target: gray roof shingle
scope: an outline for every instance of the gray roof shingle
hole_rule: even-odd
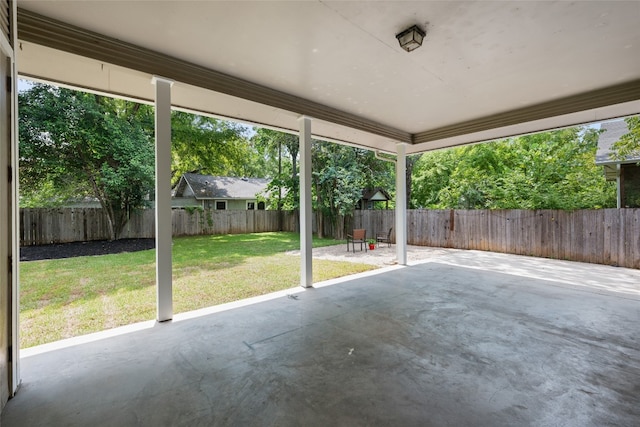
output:
[[[596,164],[601,165],[623,163],[632,163],[640,160],[640,157],[628,157],[623,160],[617,160],[611,157],[612,149],[612,145],[620,139],[624,135],[629,132],[626,122],[623,120],[617,120],[615,121],[605,122],[601,124],[601,130],[605,130],[599,136],[597,153],[596,154]]]
[[[248,178],[226,177],[185,173],[181,178],[175,190],[175,197],[183,197],[184,192],[187,184],[191,188],[197,200],[208,199],[255,199],[257,194],[265,194],[269,180],[260,178]]]

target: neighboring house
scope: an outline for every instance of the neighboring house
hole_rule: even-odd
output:
[[[196,206],[206,209],[225,210],[265,210],[265,202],[257,200],[259,196],[265,195],[269,179],[224,177],[186,173],[180,179],[173,192],[172,199],[173,208]]]
[[[612,148],[613,144],[629,132],[625,120],[618,120],[616,121],[606,122],[601,124],[601,128],[604,132],[600,133],[596,158],[596,164],[604,167],[604,173],[607,180],[613,181],[617,181],[617,207],[640,207],[640,167],[638,164],[640,157],[629,157],[622,159],[615,159],[612,154],[613,152]]]
[[[67,208],[102,208],[100,201],[95,197],[87,196],[83,198],[75,198],[69,199],[65,201],[62,207]]]
[[[379,187],[375,188],[369,189],[364,189],[362,192],[362,197],[356,205],[356,209],[361,210],[367,210],[374,209],[381,204],[384,203],[384,209],[388,209],[388,203],[391,198],[387,191]]]

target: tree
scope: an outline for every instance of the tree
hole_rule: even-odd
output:
[[[573,128],[530,135],[425,154],[415,167],[414,206],[439,209],[453,208],[472,209],[576,209],[615,206],[615,187],[606,181],[601,169],[595,165],[595,153],[597,146],[598,132],[592,129]]]
[[[362,191],[365,186],[366,179],[360,163],[358,163],[359,154],[354,148],[321,141],[314,141],[312,147],[312,183],[315,194],[315,205],[318,221],[317,227],[318,235],[322,238],[325,219],[333,225],[337,224],[338,216],[346,216],[351,214],[357,202],[362,196]]]
[[[196,171],[202,174],[247,177],[265,177],[263,169],[259,167],[259,160],[258,153],[245,138],[246,127],[241,125],[208,117],[196,115],[178,111],[172,111],[172,177],[175,184],[183,173]]]
[[[298,170],[299,140],[297,135],[266,129],[259,129],[252,139],[255,148],[261,154],[262,164],[272,180],[268,188],[273,195],[270,199],[271,204],[279,210],[286,209],[295,210],[299,209]]]
[[[631,158],[640,157],[640,116],[633,116],[625,119],[629,132],[621,137],[619,141],[615,142],[612,147],[615,151],[614,157],[618,160],[622,160],[631,157]]]
[[[408,209],[415,206],[412,206],[412,185],[413,171],[415,164],[419,161],[423,154],[416,155],[406,156],[406,169],[405,173],[406,191],[406,208]]]
[[[395,163],[378,159],[373,151],[357,148],[351,148],[354,152],[356,157],[355,161],[358,169],[362,172],[364,179],[364,188],[374,188],[381,187],[393,194],[395,186]],[[390,161],[393,158],[389,157]]]
[[[318,216],[318,232],[322,234],[323,222],[327,220],[334,222],[339,215],[351,215],[356,203],[361,197],[363,188],[376,187],[391,188],[394,179],[393,166],[389,163],[376,159],[374,153],[370,151],[322,141],[312,140],[312,178],[313,204]],[[272,178],[269,188],[271,190],[270,205],[283,209],[297,209],[299,205],[299,189],[298,166],[299,136],[260,128],[251,140],[263,160],[262,165]]]
[[[110,239],[117,239],[127,222],[129,213],[144,206],[154,187],[154,147],[148,124],[153,115],[150,107],[91,94],[36,83],[29,90],[19,93],[20,183],[25,199],[37,194],[42,190],[50,194],[67,195],[90,195],[96,197],[108,215]],[[59,202],[64,197],[56,197]]]

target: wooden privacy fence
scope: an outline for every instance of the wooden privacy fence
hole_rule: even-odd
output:
[[[550,210],[407,210],[408,243],[412,245],[482,250],[621,266],[640,269],[640,209],[603,209],[570,211]],[[21,241],[23,246],[53,243],[108,239],[106,217],[100,209],[21,209]],[[209,234],[229,234],[274,231],[282,231],[298,231],[298,215],[289,211],[282,212],[280,221],[276,211],[201,211],[173,210],[173,232],[174,236]],[[391,210],[365,210],[355,211],[352,218],[340,218],[332,223],[324,222],[325,235],[344,239],[344,232],[357,228],[365,228],[369,237],[393,227],[392,239],[395,243],[395,212]],[[126,238],[153,237],[155,227],[154,210],[145,210],[132,216],[121,237]]]
[[[482,210],[410,211],[408,216],[409,244],[445,247],[464,249],[474,249],[620,266],[635,268],[640,268],[640,209],[604,209],[571,211],[553,210]]]
[[[551,210],[517,210],[407,210],[407,242],[411,245],[463,249],[472,249],[603,264],[640,269],[640,209],[608,209],[571,211]],[[367,237],[374,233],[387,231],[393,226],[392,241],[395,242],[395,211],[355,211],[353,221],[353,228],[367,228]]]
[[[555,210],[411,210],[407,211],[408,245],[481,250],[594,263],[640,269],[640,209],[602,209],[569,211]],[[354,228],[366,228],[368,236],[375,232],[386,231],[393,226],[392,239],[395,243],[395,216],[393,211],[356,211],[353,218]]]
[[[96,208],[63,208],[59,209],[20,209],[20,231],[21,245],[26,246],[79,241],[104,240],[109,239],[108,220],[102,209]],[[238,234],[279,230],[278,212],[262,210],[242,211],[224,211],[208,210],[202,211],[172,210],[172,227],[174,236],[213,234]],[[151,238],[155,236],[155,210],[147,209],[132,214],[119,238]],[[282,231],[297,231],[297,216],[290,212],[282,212]]]

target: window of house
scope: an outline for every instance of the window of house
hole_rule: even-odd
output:
[[[260,201],[259,203],[258,201],[258,210],[265,210],[265,203],[264,201]]]
[[[226,201],[216,201],[215,207],[216,205],[216,210],[226,210]]]
[[[254,210],[255,208],[255,202],[247,202],[247,210]]]

